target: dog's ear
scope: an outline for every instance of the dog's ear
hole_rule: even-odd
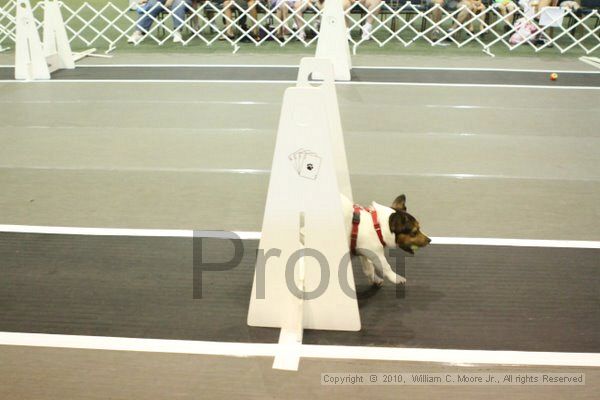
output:
[[[407,211],[406,204],[405,206],[406,201],[406,197],[403,193],[395,199],[391,207],[393,209],[397,211]]]
[[[416,222],[415,218],[409,214],[405,212],[395,212],[390,215],[389,219],[390,229],[393,233],[398,234],[407,234],[411,232],[415,226]]]

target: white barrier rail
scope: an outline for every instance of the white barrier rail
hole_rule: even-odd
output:
[[[477,46],[490,55],[496,50],[503,47],[511,51],[525,46],[536,52],[552,47],[562,53],[578,49],[587,56],[600,49],[600,14],[596,9],[583,13],[573,9],[550,7],[539,10],[530,9],[526,12],[513,3],[508,9],[488,6],[478,10],[464,2],[454,9],[446,9],[438,5],[430,6],[398,0],[372,1],[370,10],[364,1],[349,2],[346,11],[350,42],[355,51],[362,45],[371,42],[381,47],[397,44],[407,47],[419,42],[435,46]],[[176,8],[167,8],[159,2],[154,8],[147,5],[132,12],[126,2],[108,2],[99,7],[86,2],[77,6],[61,3],[62,12],[71,45],[106,47],[108,52],[126,44],[128,39],[138,28],[137,23],[144,16],[151,24],[146,33],[133,44],[150,41],[160,45],[182,36],[180,44],[185,45],[198,40],[209,46],[220,40],[231,45],[235,53],[243,41],[258,46],[271,42],[284,46],[296,41],[308,47],[316,43],[322,11],[317,0],[281,0],[277,2],[253,0],[196,1],[185,0]],[[0,8],[0,52],[15,44],[15,1],[10,1]],[[32,5],[36,21],[41,28],[44,1]],[[173,29],[175,20],[182,25],[178,30]]]

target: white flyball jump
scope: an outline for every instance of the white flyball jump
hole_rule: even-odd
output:
[[[297,85],[286,90],[284,95],[270,178],[256,268],[248,315],[248,324],[252,326],[281,328],[280,338],[281,352],[275,359],[273,368],[297,370],[303,329],[358,331],[361,327],[359,312],[349,254],[349,221],[344,220],[342,201],[352,204],[352,196],[337,98],[335,90],[333,64],[327,59],[303,58],[300,65]],[[318,73],[323,79],[319,86],[310,85],[308,77]]]
[[[351,81],[351,76],[350,72],[352,67],[346,20],[341,0],[331,0],[325,2],[321,20],[320,28],[315,57],[328,59],[333,63],[335,80],[344,81]]]
[[[44,4],[44,13],[43,32],[44,38],[42,46],[29,0],[17,0],[16,17],[15,71],[15,79],[22,80],[50,79],[50,74],[59,69],[75,69],[75,59],[71,50],[58,0],[46,0]]]
[[[51,72],[58,69],[75,69],[75,60],[68,39],[58,0],[46,0],[45,5],[43,32],[43,46],[45,55]]]

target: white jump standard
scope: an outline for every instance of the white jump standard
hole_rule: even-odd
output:
[[[267,197],[258,256],[248,315],[248,324],[252,326],[281,328],[280,343],[282,350],[275,359],[274,368],[297,370],[303,329],[359,331],[361,326],[348,247],[347,225],[344,219],[342,198],[352,201],[351,189],[334,81],[333,65],[326,59],[305,58],[301,61],[297,85],[286,90],[283,101]],[[312,86],[307,78],[317,72],[324,80],[320,86]]]
[[[346,25],[346,19],[341,0],[332,0],[325,2],[323,10],[315,57],[330,60],[333,64],[335,80],[342,81],[350,81],[352,65],[349,45],[348,32]],[[317,73],[313,78],[322,79]]]
[[[75,56],[71,50],[60,8],[60,3],[56,0],[45,0],[44,5],[43,38],[43,45],[40,39],[36,23],[29,0],[18,0],[16,10],[15,71],[15,80],[47,80],[51,78],[50,74],[60,69],[74,69],[76,60],[92,54],[96,49],[90,49]]]

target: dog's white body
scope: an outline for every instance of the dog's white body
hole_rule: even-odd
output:
[[[361,212],[356,247],[356,251],[361,262],[363,271],[372,284],[380,285],[384,282],[382,277],[385,277],[392,282],[396,284],[402,284],[406,282],[405,278],[395,273],[387,261],[385,255],[385,249],[380,242],[372,220],[371,214],[363,209]],[[370,205],[375,208],[381,227],[382,235],[387,246],[392,247],[396,247],[395,235],[391,232],[389,224],[389,216],[396,211],[389,207],[374,202]],[[352,228],[353,206],[348,199],[343,198],[343,207],[347,230],[347,237],[350,238]]]

